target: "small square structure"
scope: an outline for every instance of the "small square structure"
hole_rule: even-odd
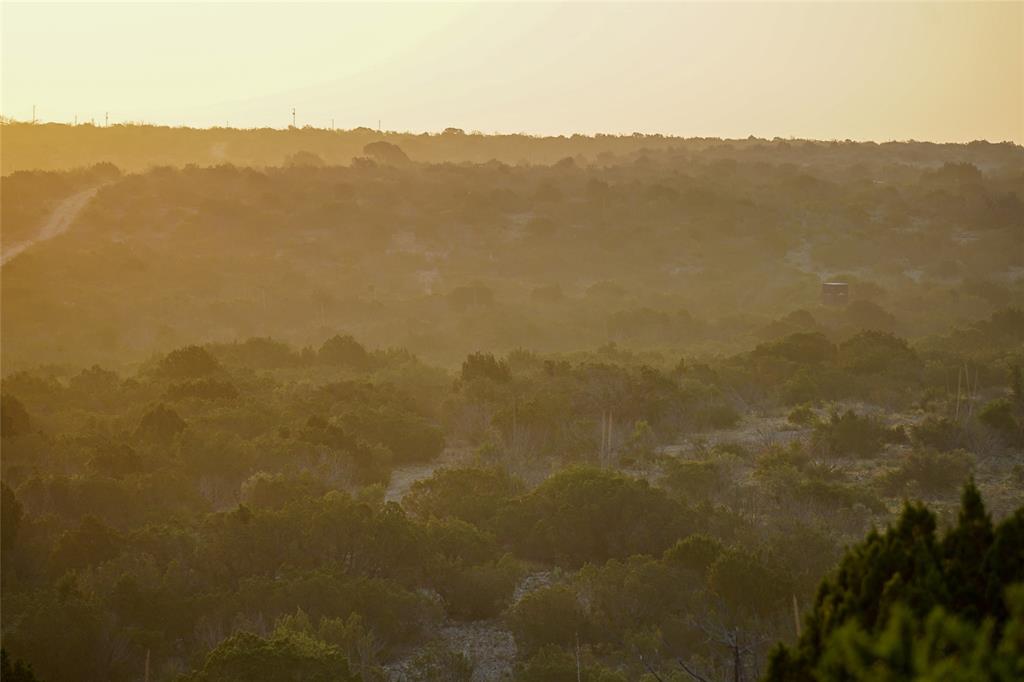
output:
[[[844,282],[823,282],[821,291],[822,303],[826,305],[845,305],[849,299],[849,284]]]

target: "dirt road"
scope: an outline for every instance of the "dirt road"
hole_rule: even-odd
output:
[[[0,266],[5,265],[11,260],[33,246],[61,234],[67,230],[100,189],[101,185],[84,190],[62,200],[48,217],[33,238],[11,245],[4,244],[0,256]]]

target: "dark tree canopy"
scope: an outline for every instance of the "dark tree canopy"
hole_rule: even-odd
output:
[[[907,504],[897,523],[882,532],[872,532],[865,541],[848,550],[835,573],[821,583],[813,608],[806,620],[804,633],[794,648],[778,647],[774,652],[767,679],[775,681],[791,680],[834,679],[830,671],[847,638],[860,637],[872,646],[899,630],[898,622],[911,627],[931,619],[951,617],[975,627],[984,625],[989,635],[997,636],[1010,626],[1007,588],[1024,580],[1024,509],[1019,510],[994,528],[973,481],[964,488],[958,523],[940,538],[935,515],[921,504]],[[1017,641],[1005,654],[1011,661],[1024,653],[1024,647]],[[1012,627],[1017,638],[1024,622],[1014,620]],[[870,679],[862,676],[840,679]],[[1024,660],[1018,657],[1016,665],[1021,666]]]
[[[3,394],[0,398],[0,433],[4,437],[11,437],[30,433],[32,424],[29,415],[21,401],[13,395]]]

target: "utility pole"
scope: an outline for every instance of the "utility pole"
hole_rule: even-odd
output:
[[[296,111],[294,107],[292,109],[292,128],[296,127]]]
[[[610,465],[611,459],[611,427],[613,423],[612,418],[611,410],[608,410],[608,462]]]
[[[331,120],[331,130],[334,131],[335,127],[335,120],[333,117]]]
[[[78,124],[78,116],[79,115],[75,114],[74,121],[74,125],[77,126]]]
[[[109,125],[109,112],[105,112],[105,123],[104,127],[108,127]]]
[[[381,132],[381,119],[378,119],[378,132]]]
[[[742,682],[743,675],[742,672],[742,663],[739,639],[739,632],[738,628],[735,628],[733,634],[732,642],[734,665],[733,664],[734,672],[734,682]]]
[[[578,630],[575,634],[575,660],[576,666],[577,682],[581,682],[582,678],[581,672],[580,653],[580,647],[579,643]]]
[[[36,122],[36,106],[37,105],[33,104],[32,109],[32,123],[35,124]]]
[[[513,398],[512,427],[512,447],[513,453],[517,453],[517,400],[515,396]]]

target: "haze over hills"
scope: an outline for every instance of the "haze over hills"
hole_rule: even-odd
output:
[[[474,135],[452,130],[434,136],[315,130],[255,131],[5,124],[3,162],[11,167],[80,167],[73,171],[17,171],[5,175],[3,212],[5,244],[30,239],[70,195],[95,188],[95,196],[79,206],[67,232],[26,251],[3,267],[6,369],[39,362],[131,363],[182,344],[267,336],[314,347],[336,332],[351,333],[375,345],[404,347],[434,361],[452,363],[476,348],[569,351],[615,342],[634,349],[697,352],[732,352],[787,329],[818,327],[838,336],[863,328],[882,328],[915,338],[944,333],[1021,300],[1024,259],[1018,246],[1024,208],[1018,194],[1024,174],[1024,150],[1014,145],[686,139],[656,136],[542,138]],[[821,306],[820,283],[837,276],[852,283],[853,305],[844,310]]]
[[[348,165],[354,158],[365,156],[364,146],[382,140],[397,145],[416,163],[462,163],[551,164],[568,157],[605,165],[618,156],[645,151],[672,150],[682,153],[714,152],[740,154],[751,160],[773,160],[778,163],[814,160],[818,164],[831,158],[848,163],[899,163],[922,165],[963,162],[1001,167],[1019,161],[1019,144],[981,140],[967,144],[932,142],[898,141],[853,142],[849,140],[764,139],[751,136],[745,139],[691,138],[657,134],[536,136],[523,134],[485,134],[453,127],[437,132],[410,133],[364,128],[336,130],[307,126],[287,129],[265,128],[255,129],[171,127],[136,124],[95,125],[90,123],[77,124],[5,122],[0,162],[4,176],[18,170],[45,170],[68,169],[107,161],[126,171],[142,171],[154,166],[215,165],[226,163],[256,167],[285,165],[294,153],[311,150],[328,165]]]
[[[909,682],[1024,680],[1024,81],[1022,3],[195,3],[3,4],[3,112],[0,133],[0,680],[10,682]],[[565,135],[482,134],[471,129],[565,131]]]

